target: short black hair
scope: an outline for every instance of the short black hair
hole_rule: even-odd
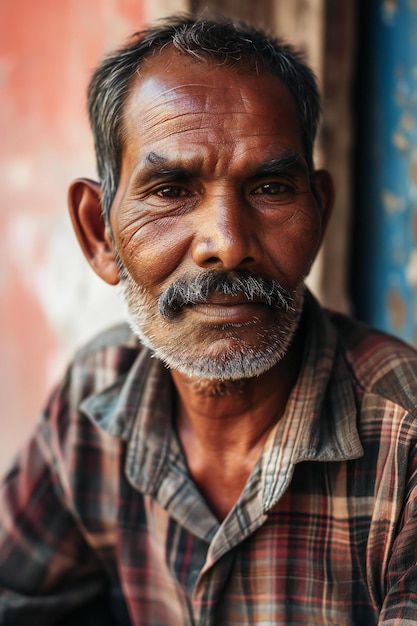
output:
[[[132,81],[144,59],[156,53],[170,44],[181,53],[202,61],[210,60],[223,65],[248,68],[248,62],[252,70],[266,69],[281,79],[293,95],[298,114],[307,164],[313,170],[313,149],[320,113],[320,99],[315,76],[300,52],[279,39],[270,37],[262,31],[242,22],[222,17],[199,19],[189,15],[177,15],[162,20],[155,25],[134,34],[125,46],[108,55],[99,65],[93,74],[88,88],[88,108],[91,126],[94,137],[98,173],[103,189],[102,207],[106,221],[119,183],[122,148],[122,120],[124,107]]]

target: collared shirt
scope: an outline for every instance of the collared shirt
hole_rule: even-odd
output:
[[[172,424],[176,393],[168,370],[133,338],[125,326],[103,335],[78,354],[61,386],[53,396],[28,445],[23,450],[3,483],[0,504],[0,625],[131,624],[139,626],[261,626],[294,624],[406,626],[417,623],[417,355],[410,347],[340,315],[327,315],[309,295],[304,316],[306,331],[304,362],[284,413],[269,436],[262,453],[237,503],[222,523],[215,518],[191,478]]]

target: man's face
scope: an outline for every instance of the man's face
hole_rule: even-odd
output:
[[[128,304],[131,324],[144,343],[172,368],[191,376],[219,379],[236,379],[258,375],[273,366],[285,355],[297,327],[303,300],[303,282],[317,251],[321,236],[321,214],[313,195],[294,101],[286,86],[269,72],[251,73],[194,61],[171,51],[165,51],[145,63],[131,91],[124,113],[124,143],[119,187],[110,212],[110,222],[117,251],[124,268],[123,291]]]

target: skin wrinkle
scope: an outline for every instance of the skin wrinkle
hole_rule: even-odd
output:
[[[284,151],[282,155],[272,157],[260,165],[258,164],[248,172],[248,179],[270,174],[280,174],[281,170],[284,172],[289,170],[290,167],[306,167],[303,160],[295,151]],[[150,179],[153,173],[152,168],[148,165],[143,165],[149,162],[149,155],[146,155],[144,159],[133,169],[128,184],[133,187],[142,184],[141,177]],[[192,175],[197,176],[197,172],[202,168],[203,162],[209,170],[210,159],[202,157],[198,159],[196,154],[192,160],[193,166],[188,164],[179,165],[180,161],[171,161],[171,168],[185,171],[189,170]],[[245,155],[251,155],[252,151],[248,148],[239,150],[233,146],[235,157],[244,160]],[[163,156],[152,152],[158,159],[158,163],[170,163],[169,159]],[[223,161],[214,155],[212,159],[220,169],[223,165]],[[230,161],[230,155],[225,155],[222,160]],[[229,180],[233,179],[233,173],[230,173]],[[216,171],[213,171],[213,178],[216,178]],[[305,192],[311,192],[309,188]],[[201,145],[196,143],[197,148]],[[192,143],[188,143],[189,148]]]
[[[223,273],[215,270],[210,270],[198,274],[193,277],[180,279],[172,283],[159,297],[159,310],[162,316],[168,319],[180,314],[182,309],[186,306],[219,300],[220,293],[220,302],[227,299],[222,298],[221,294],[238,296],[242,293],[249,302],[265,302],[269,307],[281,308],[287,311],[291,308],[291,295],[275,280],[242,272]],[[214,298],[209,297],[214,293]]]
[[[272,82],[279,90],[278,102],[287,109],[285,122],[281,122],[281,113],[275,112],[277,97],[274,93],[267,95],[267,101],[256,92],[266,93],[265,89],[253,89],[253,77],[232,75],[239,86],[237,90],[223,89],[223,75],[217,71],[207,72],[208,89],[201,84],[198,92],[185,81],[175,90],[171,89],[173,65],[169,75],[158,68],[156,80],[149,81],[145,75],[132,91],[124,114],[129,146],[123,153],[120,183],[111,214],[113,230],[123,268],[122,290],[128,305],[131,325],[142,340],[171,368],[187,375],[224,380],[259,375],[283,357],[291,343],[300,315],[304,291],[303,280],[310,267],[317,246],[309,231],[317,234],[318,214],[311,196],[309,171],[303,155],[303,146],[291,99],[279,80],[273,77]],[[278,279],[292,294],[294,304],[290,315],[267,313],[256,305],[248,318],[229,324],[227,318],[206,322],[204,306],[193,307],[180,315],[177,320],[163,321],[157,310],[158,299],[173,281],[195,273],[197,258],[207,259],[207,269],[215,259],[218,245],[254,259],[264,274]],[[263,195],[251,194],[267,177],[287,181],[293,189],[294,198],[278,204],[273,211]],[[290,248],[294,234],[311,247],[311,259],[295,263],[303,270],[298,275],[287,264],[294,256]],[[193,193],[175,199],[160,199],[153,190],[173,184],[184,186]],[[288,233],[275,244],[271,235],[278,229]],[[256,86],[271,82],[270,75],[257,76]],[[154,98],[150,85],[158,89],[158,98]],[[177,168],[172,181],[168,171]],[[231,79],[230,71],[223,70],[227,80]],[[170,250],[169,255],[158,255],[163,250]]]
[[[195,110],[190,114],[189,108],[186,114],[189,124],[179,127],[175,126],[169,128],[169,131],[163,129],[165,126],[171,124],[173,120],[181,119],[184,116],[177,113],[178,103],[172,108],[169,98],[167,103],[163,101],[163,93],[158,97],[161,101],[160,111],[155,113],[149,113],[146,111],[142,111],[142,118],[149,123],[149,119],[155,119],[154,124],[149,124],[153,136],[153,140],[164,139],[191,130],[216,127],[224,130],[229,127],[232,132],[229,137],[229,141],[233,141],[233,132],[235,132],[235,115],[241,113],[240,109],[236,108],[231,112],[228,106],[227,111],[222,110],[217,113],[215,108],[209,106],[207,98],[204,107],[204,111],[196,113]],[[200,123],[206,110],[210,111],[210,121],[205,124]],[[193,108],[197,107],[198,100],[194,97],[186,99],[194,104]],[[213,123],[213,115],[220,121],[219,125]],[[153,102],[153,111],[158,107],[158,103]],[[135,107],[132,103],[132,112],[135,116]],[[134,135],[134,129],[131,129],[129,136]],[[234,95],[233,101],[235,104],[237,96]],[[155,88],[160,88],[155,80]],[[163,115],[163,119],[158,119],[158,115]],[[168,93],[172,90],[167,89],[164,93]],[[213,141],[208,136],[208,142]],[[262,118],[261,113],[256,116]],[[249,114],[253,117],[253,111]],[[239,142],[239,136],[235,139]],[[144,139],[146,142],[147,138],[145,135]],[[223,102],[224,98],[219,98]],[[243,108],[247,111],[247,106]]]
[[[170,122],[176,119],[180,120],[185,115],[189,118],[191,117],[189,111],[185,113],[178,112],[178,107],[181,108],[181,102],[183,95],[183,86],[175,86],[165,90],[160,86],[155,78],[145,78],[143,86],[145,96],[148,91],[159,94],[154,98],[155,110],[159,104],[163,104],[165,114],[167,118],[160,120],[155,119],[155,125],[158,132],[161,132],[161,137],[164,137],[161,129],[165,122]],[[250,97],[243,94],[241,90],[235,86],[225,87],[221,87],[225,93],[224,100],[227,100],[227,92],[232,90],[233,96],[233,102],[227,109],[228,118],[231,118],[230,126],[234,129],[233,116],[242,112],[250,113],[256,117],[250,105]],[[210,106],[210,96],[206,93],[204,105],[199,101],[204,98],[195,96],[195,107],[203,109],[203,113],[209,111],[213,115],[218,115],[219,127],[224,127],[226,123],[224,112],[223,110],[217,111]],[[187,86],[187,89],[197,89],[202,87],[208,91],[215,89],[209,85],[207,86],[203,83],[193,83]],[[159,114],[150,112],[144,114],[144,121],[151,125],[154,117]],[[200,123],[192,125],[190,120],[190,128],[198,127],[207,128]],[[132,94],[126,103],[125,112],[128,107]],[[242,109],[237,106],[238,101],[243,105]],[[170,135],[175,134],[175,130],[170,129]],[[182,132],[183,128],[182,126],[177,132]],[[122,130],[126,130],[125,124]],[[201,114],[201,121],[203,118],[203,114]],[[175,97],[170,97],[173,93]]]
[[[301,315],[304,292],[302,282],[291,297],[294,303],[291,315],[281,316],[280,325],[272,332],[260,326],[260,320],[256,318],[251,319],[251,326],[257,327],[258,349],[250,348],[240,335],[235,335],[240,327],[231,328],[227,333],[227,325],[212,326],[212,330],[221,330],[224,339],[229,341],[230,347],[214,358],[211,347],[206,348],[207,354],[190,356],[189,349],[181,344],[168,341],[161,345],[157,334],[151,330],[153,321],[159,320],[145,290],[133,280],[127,269],[125,268],[126,277],[121,286],[123,297],[127,305],[129,324],[134,332],[147,347],[169,367],[189,377],[219,381],[233,381],[260,375],[269,369],[275,361],[283,358],[291,342]],[[167,329],[172,326],[172,322],[164,323]]]
[[[200,67],[205,65],[220,72],[226,65],[229,72],[237,74],[267,71],[272,71],[271,77],[281,76],[295,98],[303,142],[307,151],[307,161],[312,165],[312,142],[316,133],[319,111],[319,98],[313,74],[306,68],[297,52],[278,40],[271,40],[259,33],[255,34],[250,28],[241,25],[241,32],[233,31],[233,26],[211,23],[209,30],[203,29],[198,25],[193,33],[194,24],[186,24],[182,23],[166,23],[162,29],[148,34],[142,41],[140,32],[133,36],[132,45],[123,51],[127,66],[136,66],[134,73],[142,76],[142,67],[147,68],[156,57],[159,62],[164,62],[168,71],[179,57],[183,67],[194,64]],[[132,75],[120,71],[118,52],[98,68],[89,87],[89,112],[94,134],[99,174],[103,178],[103,206],[106,222],[111,203],[117,190],[119,171],[118,162],[120,157],[119,146],[123,145],[118,122],[120,110],[125,108],[125,94],[131,90]],[[112,75],[112,89],[101,89]],[[225,38],[233,46],[222,48]],[[240,61],[233,60],[235,51]]]

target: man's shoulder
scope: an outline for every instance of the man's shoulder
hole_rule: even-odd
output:
[[[89,394],[100,392],[106,388],[111,386],[126,376],[143,348],[127,324],[120,324],[99,333],[76,352],[74,357],[68,368],[64,383],[64,388],[71,389],[71,397],[73,401],[80,401]]]
[[[338,313],[329,313],[332,322],[338,331],[340,343],[353,378],[358,386],[364,392],[378,395],[401,405],[407,410],[417,414],[417,350],[397,337],[371,327],[351,317]]]

